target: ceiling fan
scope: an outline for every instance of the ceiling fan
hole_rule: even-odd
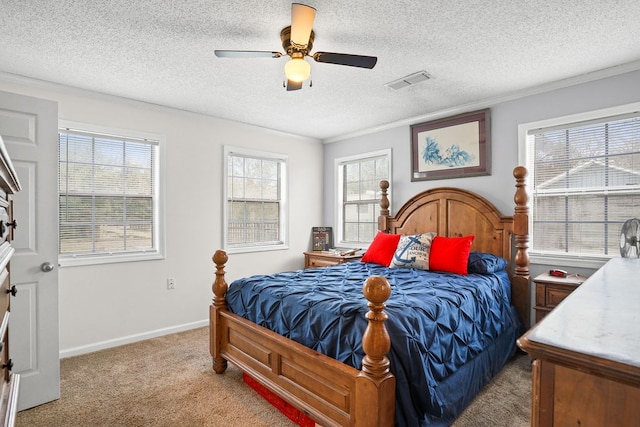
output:
[[[372,69],[377,61],[377,57],[330,52],[317,52],[310,54],[314,41],[315,35],[312,29],[316,11],[313,7],[298,3],[292,3],[291,14],[291,25],[282,29],[280,36],[284,50],[290,59],[285,65],[285,74],[287,79],[286,88],[289,91],[301,89],[303,82],[309,78],[311,70],[311,66],[304,58],[308,56],[321,63],[327,63]],[[216,57],[234,57],[238,58],[263,57],[280,58],[285,54],[278,52],[262,51],[214,50]]]

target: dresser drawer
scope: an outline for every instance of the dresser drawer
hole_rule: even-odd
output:
[[[9,291],[10,287],[9,272],[5,267],[0,273],[0,314],[5,312],[9,310],[9,305],[11,293],[10,295]]]
[[[8,240],[10,231],[10,227],[6,224],[11,223],[9,214],[7,208],[4,204],[0,206],[0,242],[4,242],[4,241]]]
[[[11,373],[10,371],[10,367],[7,363],[9,359],[8,336],[8,332],[9,318],[10,314],[7,310],[2,316],[2,320],[0,328],[0,336],[3,338],[0,342],[1,349],[0,352],[0,363],[2,371],[2,381],[9,381]]]
[[[3,426],[14,426],[17,412],[18,396],[20,377],[18,374],[11,373],[8,380],[2,382],[0,401],[0,412],[3,418]]]

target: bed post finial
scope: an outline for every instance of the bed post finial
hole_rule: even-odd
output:
[[[527,169],[523,166],[517,166],[513,172],[516,182],[516,192],[514,198],[515,205],[514,214],[514,236],[516,252],[514,261],[516,265],[514,272],[514,286],[522,287],[522,292],[518,292],[514,295],[514,304],[520,314],[526,329],[530,326],[530,321],[529,280],[530,278],[528,248],[529,236],[529,206],[528,208],[529,197],[526,190],[526,185],[525,181],[528,173]],[[518,297],[522,294],[522,298]]]
[[[212,289],[214,294],[213,305],[219,307],[226,308],[226,301],[225,296],[228,286],[224,278],[225,274],[224,268],[227,261],[228,261],[228,257],[225,251],[221,250],[217,250],[213,256],[212,259],[216,266],[216,277],[214,282],[212,285]]]
[[[356,393],[360,402],[366,402],[356,408],[356,426],[389,426],[394,424],[394,410],[395,378],[390,371],[387,355],[390,349],[390,338],[384,323],[388,317],[384,311],[385,303],[391,294],[391,287],[387,279],[381,276],[370,276],[363,285],[363,293],[368,302],[369,311],[366,315],[368,325],[363,336],[363,349],[365,353],[362,363],[362,369],[356,380]]]
[[[215,279],[212,285],[214,296],[212,304],[210,308],[210,353],[213,359],[213,368],[216,373],[221,374],[227,369],[227,360],[222,358],[220,348],[221,344],[215,337],[221,337],[223,331],[218,329],[219,322],[218,320],[220,311],[226,311],[227,305],[225,296],[228,288],[224,275],[225,275],[224,267],[229,258],[224,250],[217,250],[213,255],[212,259],[216,267]]]
[[[378,230],[384,232],[389,232],[388,222],[389,214],[389,202],[387,194],[387,191],[389,187],[389,182],[386,180],[380,180],[379,186],[381,190],[380,208],[380,214],[378,220]]]

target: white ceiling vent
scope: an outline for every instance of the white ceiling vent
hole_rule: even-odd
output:
[[[425,71],[421,71],[411,74],[397,80],[385,84],[383,85],[392,89],[397,90],[403,88],[423,82],[430,79],[432,77]]]

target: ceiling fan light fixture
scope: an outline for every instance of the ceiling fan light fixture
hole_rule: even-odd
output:
[[[310,75],[311,71],[311,67],[309,63],[300,57],[292,57],[285,65],[285,74],[288,80],[295,82],[302,82],[308,79]]]

